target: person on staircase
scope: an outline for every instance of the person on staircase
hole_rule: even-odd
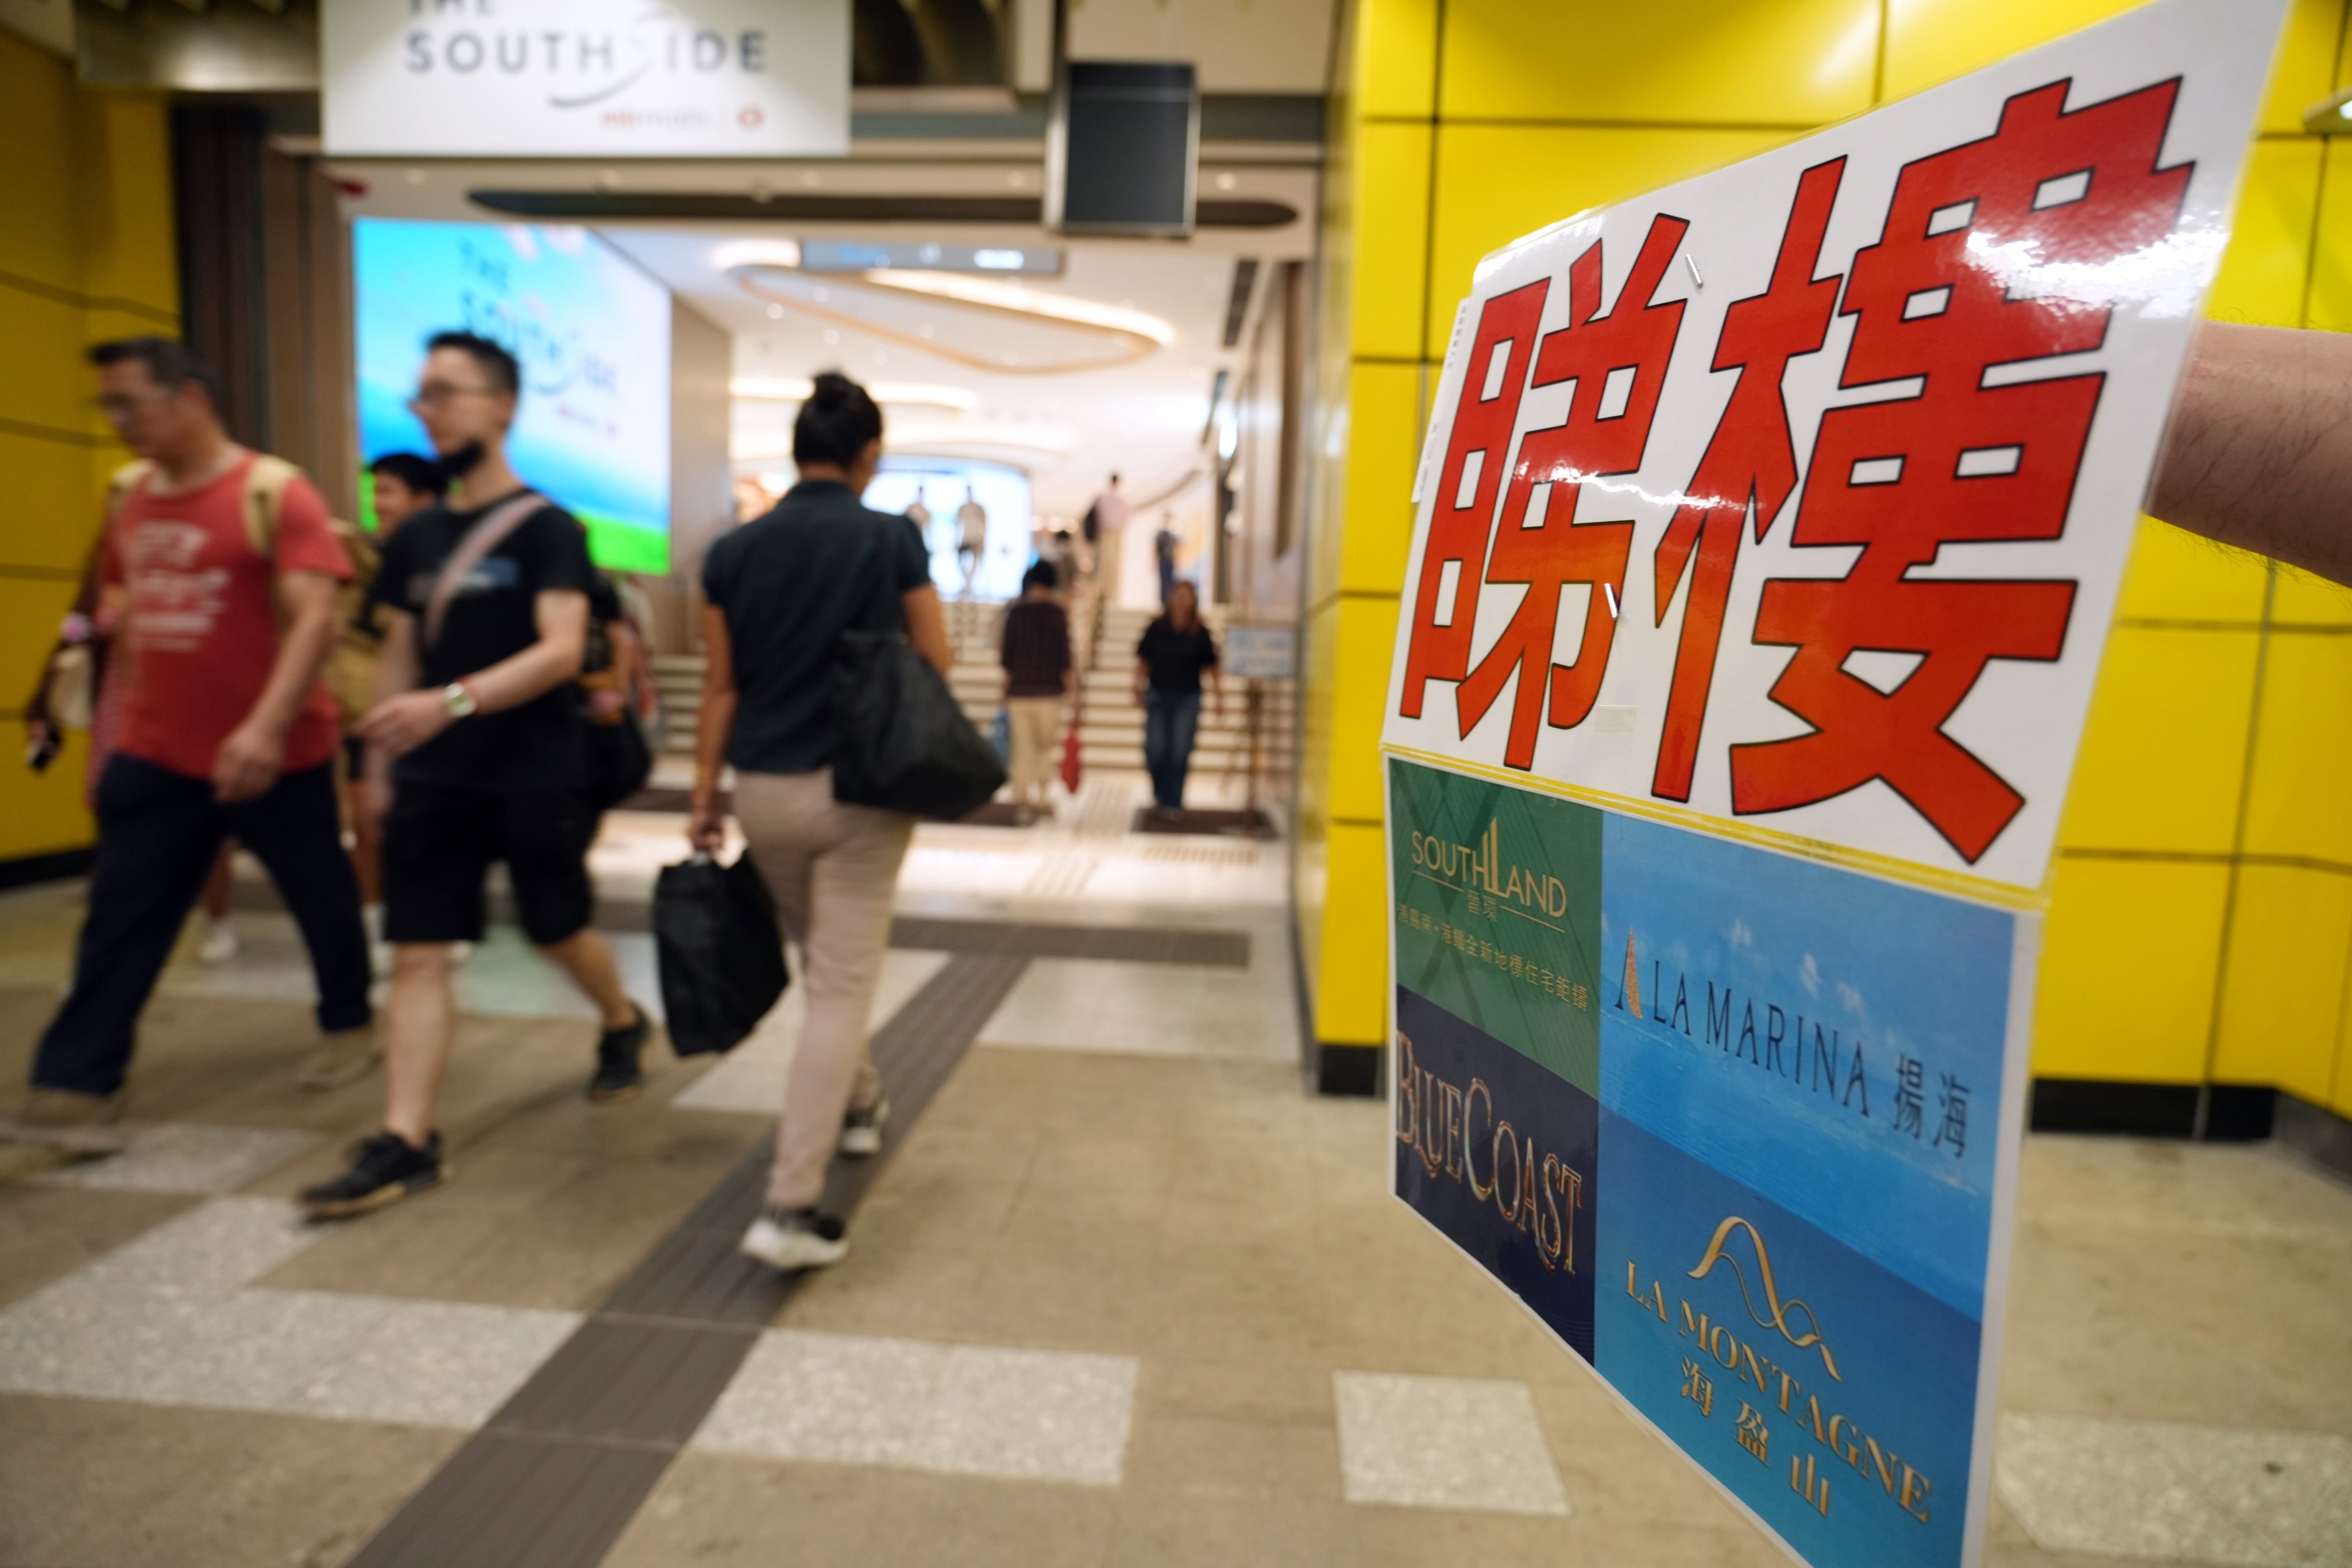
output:
[[[1216,643],[1200,617],[1197,589],[1189,580],[1175,583],[1163,613],[1148,626],[1136,648],[1135,695],[1146,716],[1145,756],[1154,792],[1153,816],[1165,820],[1181,816],[1183,794],[1202,704],[1203,676],[1207,681],[1213,716],[1222,702]]]
[[[1017,816],[1022,826],[1052,813],[1049,791],[1054,747],[1076,684],[1067,616],[1057,597],[1059,576],[1053,563],[1041,560],[1030,567],[1022,580],[1022,595],[1003,614],[999,657],[1005,674],[1005,704],[1013,732],[1010,769]]]

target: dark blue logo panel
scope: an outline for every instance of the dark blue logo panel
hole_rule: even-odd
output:
[[[1409,1205],[1528,1303],[1554,1332],[1589,1362],[1593,1359],[1599,1105],[1592,1097],[1448,1011],[1401,986],[1397,993],[1396,1191]]]

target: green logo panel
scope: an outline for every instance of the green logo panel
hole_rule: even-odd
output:
[[[1598,809],[1391,758],[1388,763],[1398,982],[1515,1048],[1584,1091],[1599,1096],[1599,984],[1602,815]]]

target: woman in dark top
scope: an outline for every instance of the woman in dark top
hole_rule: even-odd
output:
[[[806,1016],[787,1087],[766,1206],[742,1239],[743,1252],[781,1269],[834,1263],[847,1250],[838,1221],[815,1210],[832,1156],[877,1153],[888,1104],[866,1054],[866,1022],[889,931],[896,879],[913,830],[912,817],[834,800],[830,764],[837,736],[828,706],[836,643],[878,600],[895,607],[914,647],[945,675],[953,658],[923,542],[904,518],[871,510],[859,501],[880,463],[882,416],[866,390],[835,373],[821,374],[795,422],[793,452],[801,480],[770,512],[715,542],[704,563],[706,666],[688,837],[698,849],[717,851],[726,837],[718,784],[722,763],[734,768],[734,811],[789,936],[802,947]]]
[[[1067,617],[1055,595],[1059,578],[1053,563],[1040,560],[1024,574],[1022,597],[1008,607],[1003,619],[1000,655],[1005,676],[1005,701],[1012,734],[1011,775],[1018,815],[1024,824],[1038,815],[1051,815],[1049,754],[1069,698],[1076,689]]]
[[[1222,700],[1216,646],[1199,616],[1197,591],[1191,582],[1177,582],[1168,596],[1163,615],[1149,625],[1138,645],[1135,686],[1137,702],[1146,710],[1145,757],[1153,785],[1156,815],[1170,816],[1181,812],[1183,791],[1202,706],[1202,677],[1206,674],[1213,705]]]

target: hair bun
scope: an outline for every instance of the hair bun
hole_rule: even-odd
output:
[[[810,401],[827,405],[838,405],[851,400],[864,389],[838,370],[819,372],[814,378]]]

